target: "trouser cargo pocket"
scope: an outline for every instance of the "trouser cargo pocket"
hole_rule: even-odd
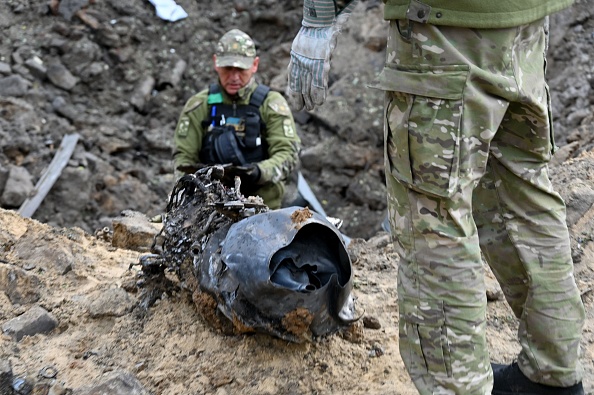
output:
[[[463,101],[463,92],[469,72],[469,65],[429,66],[408,66],[388,64],[370,87],[386,91],[385,126],[385,153],[389,167],[388,171],[398,180],[413,189],[427,194],[449,198],[457,191],[459,181],[462,153],[460,147]]]
[[[400,351],[404,362],[412,376],[414,372],[422,375],[429,371],[442,374],[451,377],[452,373],[449,348],[445,323],[445,316],[442,303],[438,301],[426,301],[418,302],[405,299],[400,302],[400,317],[399,321],[400,329],[399,333]]]

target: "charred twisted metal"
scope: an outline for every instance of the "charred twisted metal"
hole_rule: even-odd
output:
[[[240,192],[240,183],[234,188],[227,188],[219,180],[225,177],[223,166],[202,168],[195,173],[181,177],[171,193],[161,232],[155,239],[151,254],[141,258],[142,273],[154,280],[144,281],[144,286],[163,284],[164,271],[173,271],[179,279],[182,287],[191,291],[194,301],[205,320],[229,334],[262,332],[294,342],[301,342],[338,331],[356,321],[354,299],[352,295],[352,266],[343,237],[336,227],[322,215],[300,206],[270,211],[258,197],[244,197]]]

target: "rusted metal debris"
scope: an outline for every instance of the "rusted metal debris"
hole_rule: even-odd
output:
[[[155,237],[151,254],[141,258],[141,284],[145,291],[143,305],[148,308],[154,301],[158,293],[169,292],[162,287],[169,282],[164,272],[173,272],[179,280],[181,288],[189,290],[201,316],[214,327],[228,334],[263,332],[294,342],[301,342],[337,331],[348,326],[357,319],[352,294],[352,275],[351,262],[340,232],[325,217],[306,208],[294,207],[270,211],[259,197],[244,197],[240,192],[240,183],[231,189],[223,185],[224,167],[214,166],[180,178],[172,191],[163,220],[162,232]]]

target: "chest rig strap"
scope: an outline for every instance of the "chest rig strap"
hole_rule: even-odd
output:
[[[201,160],[206,163],[225,163],[229,162],[240,164],[252,163],[262,161],[268,157],[267,146],[260,133],[265,130],[266,126],[261,120],[260,108],[265,100],[270,90],[268,86],[258,85],[251,95],[248,105],[224,104],[220,84],[210,84],[207,102],[209,106],[209,118],[201,123],[203,127],[208,130],[203,141],[203,147],[200,153]],[[238,123],[242,126],[234,129],[227,120],[235,122],[235,127]]]

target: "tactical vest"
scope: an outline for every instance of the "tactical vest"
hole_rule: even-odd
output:
[[[267,142],[261,137],[267,126],[262,122],[259,109],[270,90],[269,86],[259,85],[252,94],[248,105],[224,104],[219,84],[212,84],[209,88],[208,102],[210,118],[202,122],[202,126],[206,131],[199,156],[202,163],[210,165],[215,164],[226,164],[230,163],[237,166],[259,162],[268,158]]]

